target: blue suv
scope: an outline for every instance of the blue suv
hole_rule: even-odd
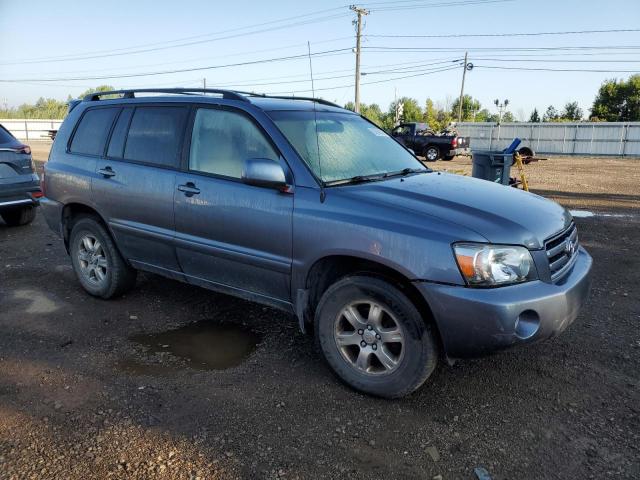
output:
[[[567,209],[536,195],[476,179],[430,171],[398,142],[363,117],[320,99],[271,97],[234,91],[168,89],[102,92],[74,102],[55,139],[45,173],[42,210],[50,227],[61,235],[80,283],[89,294],[107,299],[121,294],[134,286],[137,269],[280,308],[295,315],[302,331],[313,331],[326,361],[342,380],[360,391],[389,398],[406,396],[425,382],[440,359],[469,357],[554,336],[573,322],[587,295],[592,259],[579,244],[577,230]]]

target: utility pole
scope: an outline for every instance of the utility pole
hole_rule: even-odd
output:
[[[360,113],[360,63],[361,43],[362,21],[362,15],[369,15],[369,11],[363,8],[358,7],[352,4],[349,8],[357,14],[357,18],[354,22],[356,26],[357,35],[356,40],[356,59],[355,82],[355,112]]]
[[[465,52],[464,62],[463,67],[463,74],[462,78],[461,91],[459,100],[458,117],[458,123],[462,122],[462,116],[464,93],[464,89],[466,73],[468,66],[467,57],[468,59],[468,52]]]
[[[203,78],[203,89],[207,90],[206,89],[206,78]]]

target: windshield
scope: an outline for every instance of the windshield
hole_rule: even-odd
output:
[[[325,182],[333,182],[361,177],[381,176],[409,170],[429,171],[404,148],[383,131],[359,116],[347,113],[317,112],[317,141],[314,111],[273,111],[268,113],[292,145],[318,178]]]

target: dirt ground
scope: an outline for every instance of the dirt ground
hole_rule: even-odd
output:
[[[358,394],[338,382],[322,361],[312,339],[301,334],[293,317],[264,307],[150,275],[139,275],[136,288],[124,298],[104,302],[86,295],[77,282],[61,242],[47,227],[41,214],[31,226],[9,229],[0,223],[0,479],[208,478],[366,478],[475,479],[474,468],[483,467],[493,479],[563,479],[640,478],[640,259],[640,159],[553,158],[527,167],[532,189],[567,206],[611,215],[577,219],[581,241],[595,259],[592,293],[578,320],[558,338],[477,360],[441,365],[421,390],[404,400],[386,401]],[[429,165],[462,173],[471,171],[468,158]],[[48,146],[33,146],[37,160],[46,160]]]

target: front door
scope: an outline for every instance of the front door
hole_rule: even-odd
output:
[[[198,284],[207,283],[282,301],[289,301],[292,248],[292,227],[293,195],[272,189],[246,185],[240,180],[244,161],[250,158],[271,158],[287,168],[275,147],[255,120],[243,111],[229,108],[203,108],[195,111],[188,158],[188,171],[176,175],[175,189],[176,249],[179,262],[189,281]]]

